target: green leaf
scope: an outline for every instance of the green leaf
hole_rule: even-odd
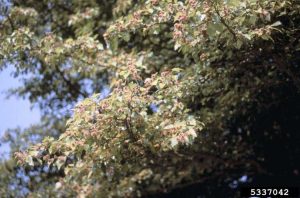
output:
[[[224,28],[222,24],[218,23],[209,23],[208,27],[207,28],[207,32],[210,38],[216,37],[215,36],[220,34],[223,30]]]
[[[178,145],[178,142],[176,137],[174,137],[170,139],[171,145],[171,147],[176,147],[174,146]]]
[[[243,43],[241,40],[237,40],[236,44],[236,48],[239,49],[242,47]]]
[[[241,1],[239,0],[229,0],[227,1],[229,6],[236,7],[240,5]]]
[[[127,32],[123,33],[122,33],[121,37],[124,41],[128,42],[130,39],[130,34]]]
[[[26,162],[29,164],[27,165],[34,166],[34,162],[32,157],[30,156],[28,156],[26,160]]]
[[[182,71],[184,70],[181,68],[172,68],[172,72],[178,73]]]
[[[114,37],[116,38],[111,39],[109,43],[110,48],[112,51],[116,51],[118,48],[118,38]]]
[[[161,82],[161,83],[158,84],[159,88],[161,89],[165,88],[166,84]]]
[[[174,46],[174,50],[178,50],[181,46],[182,45],[178,42],[176,42]]]
[[[274,22],[276,23],[271,24],[272,27],[274,27],[282,25],[283,24],[279,21]]]

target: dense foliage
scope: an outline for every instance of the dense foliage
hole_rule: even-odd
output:
[[[0,35],[0,56],[1,68],[13,65],[16,69],[15,76],[24,76],[24,86],[10,92],[28,98],[33,103],[38,104],[45,114],[41,125],[33,127],[24,133],[14,130],[7,133],[6,141],[17,142],[14,148],[24,150],[14,154],[20,166],[14,165],[15,169],[4,175],[3,184],[0,184],[0,192],[8,193],[9,189],[19,187],[18,196],[29,194],[35,198],[46,195],[61,197],[135,197],[155,195],[197,184],[204,185],[212,181],[214,186],[225,185],[244,174],[250,177],[261,174],[276,175],[299,178],[299,135],[294,131],[299,129],[300,74],[299,70],[300,44],[300,2],[296,0],[200,0],[161,0],[90,0],[86,1],[44,0],[13,1],[3,2]],[[274,165],[283,159],[289,164],[277,170]],[[72,117],[63,111],[76,103]],[[27,174],[31,178],[21,183],[14,181],[21,172],[20,181]],[[279,150],[285,154],[272,157]],[[110,90],[109,95],[105,96],[104,91]],[[25,145],[19,139],[28,140]]]

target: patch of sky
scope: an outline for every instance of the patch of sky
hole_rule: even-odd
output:
[[[150,104],[150,109],[151,109],[153,113],[157,113],[159,110],[159,109],[158,105],[157,105],[153,103]]]
[[[239,185],[245,183],[249,181],[249,179],[247,175],[245,175],[241,176],[241,177],[230,182],[229,185],[230,188],[234,189],[238,188]]]
[[[16,70],[11,66],[0,72],[0,138],[4,135],[7,129],[12,128],[20,127],[21,128],[25,128],[29,127],[33,124],[39,122],[41,115],[40,111],[37,109],[32,107],[28,99],[22,99],[14,96],[10,96],[8,100],[7,96],[7,92],[9,89],[18,87],[22,85],[19,79],[12,77],[12,73]],[[9,149],[9,144],[4,144],[0,146],[0,157],[8,157]]]

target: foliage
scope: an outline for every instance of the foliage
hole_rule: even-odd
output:
[[[2,67],[12,64],[17,68],[16,75],[31,74],[31,78],[25,79],[23,87],[12,92],[24,96],[29,95],[31,102],[38,102],[45,113],[59,114],[62,107],[76,102],[83,97],[87,98],[75,105],[73,116],[66,123],[67,130],[57,138],[47,137],[42,142],[15,154],[18,161],[25,169],[47,167],[61,173],[52,191],[58,196],[99,197],[139,197],[165,192],[195,183],[204,183],[207,178],[219,177],[226,180],[244,173],[250,175],[270,171],[263,164],[268,153],[260,149],[260,134],[269,130],[285,134],[277,120],[271,120],[259,133],[255,131],[259,116],[299,97],[299,41],[300,5],[298,0],[271,1],[259,0],[229,1],[209,0],[195,1],[159,0],[137,1],[130,0],[118,1],[109,0],[69,1],[58,0],[48,1],[15,1],[1,22],[0,40],[1,44],[0,54]],[[110,86],[111,93],[105,98],[97,94],[106,84]],[[45,191],[37,188],[30,192],[32,196],[39,196]],[[269,131],[265,138],[281,137]],[[299,119],[291,115],[291,121]],[[297,151],[293,150],[293,156],[297,156]],[[298,164],[292,157],[291,163]]]

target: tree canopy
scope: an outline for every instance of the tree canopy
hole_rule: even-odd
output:
[[[0,166],[0,170],[6,173],[0,183],[0,192],[12,196],[26,196],[39,197],[43,196],[70,197],[135,197],[156,196],[171,192],[184,191],[185,187],[197,185],[209,185],[211,189],[226,185],[244,175],[254,179],[259,175],[290,178],[294,182],[299,181],[299,146],[300,80],[299,64],[300,60],[300,2],[296,0],[153,0],[47,0],[12,0],[1,2],[0,43],[0,70],[13,65],[16,69],[14,75],[23,79],[23,86],[10,92],[22,97],[27,97],[43,111],[43,118],[40,124],[25,130],[9,130],[3,140],[12,144],[12,152],[21,150]],[[18,189],[15,195],[9,193],[12,188]],[[28,179],[23,181],[27,174]]]

